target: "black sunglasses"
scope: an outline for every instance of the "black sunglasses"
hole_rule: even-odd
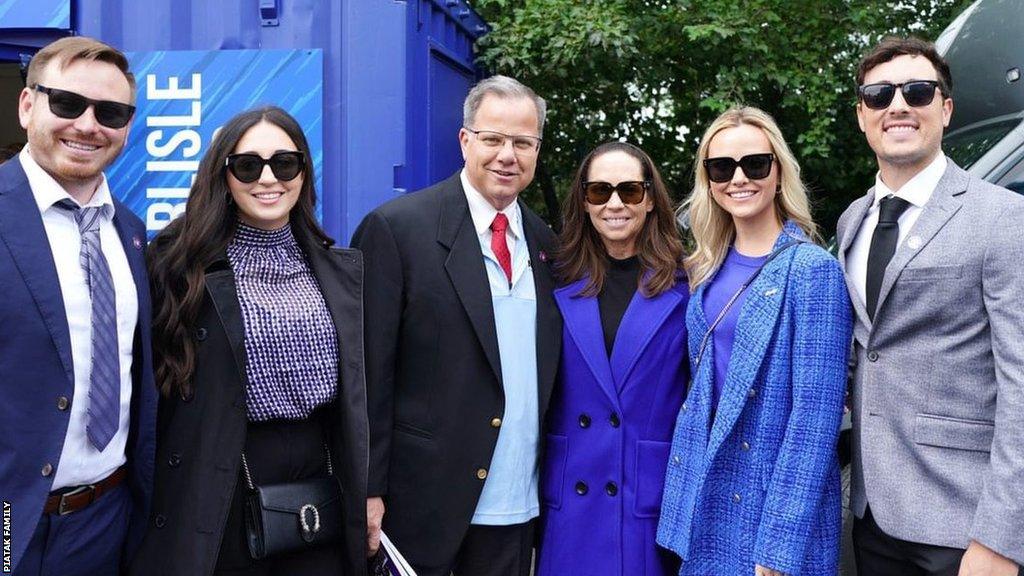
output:
[[[76,93],[64,90],[46,87],[42,85],[36,84],[34,90],[48,95],[49,109],[55,116],[65,119],[75,119],[81,116],[89,106],[93,106],[96,120],[99,124],[112,129],[121,129],[130,122],[136,108],[132,105],[111,101],[90,99]]]
[[[266,159],[254,153],[241,153],[229,155],[225,161],[225,166],[237,180],[243,183],[252,183],[259,179],[265,166],[269,165],[275,178],[280,181],[290,181],[297,177],[305,167],[303,151],[281,151],[273,154],[270,158]]]
[[[773,153],[760,153],[743,156],[738,161],[730,157],[719,157],[703,159],[703,164],[708,173],[708,177],[712,182],[719,183],[729,182],[733,177],[738,165],[749,180],[759,180],[769,177],[775,157]]]
[[[599,181],[583,182],[583,188],[587,203],[594,205],[603,205],[610,201],[612,194],[617,192],[622,203],[627,204],[639,204],[644,200],[645,194],[650,185],[650,181],[626,181],[613,185],[607,182]]]
[[[863,85],[858,88],[858,93],[862,101],[867,108],[878,110],[887,108],[894,99],[897,87],[901,92],[904,100],[910,107],[917,107],[929,105],[933,101],[936,89],[940,86],[939,81],[927,80],[915,80],[903,83],[879,83]]]

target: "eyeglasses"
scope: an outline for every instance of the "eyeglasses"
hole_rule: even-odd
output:
[[[610,201],[612,194],[617,192],[620,200],[623,204],[639,204],[644,200],[646,191],[650,186],[650,181],[626,181],[613,185],[607,182],[599,181],[583,182],[583,188],[587,203],[594,205],[603,205]]]
[[[933,101],[936,88],[940,87],[939,82],[931,80],[915,80],[903,83],[878,83],[865,85],[858,87],[858,93],[865,106],[870,109],[879,110],[887,108],[893,100],[898,87],[904,100],[910,107],[917,107],[929,105]]]
[[[48,95],[49,107],[50,111],[56,116],[65,119],[75,119],[81,116],[89,106],[93,106],[95,118],[98,123],[108,128],[115,129],[123,128],[131,119],[135,110],[134,106],[114,101],[94,100],[70,91],[46,87],[42,85],[36,84],[33,89]]]
[[[251,183],[256,181],[261,177],[264,167],[269,165],[275,178],[280,181],[290,181],[296,178],[303,170],[305,166],[303,151],[283,151],[274,153],[270,158],[266,159],[254,153],[242,153],[229,155],[225,161],[225,166],[236,179],[243,183]]]
[[[736,167],[739,166],[748,179],[755,180],[763,179],[769,176],[775,159],[774,154],[770,153],[760,153],[743,156],[738,161],[730,157],[719,157],[703,159],[703,164],[708,173],[708,177],[712,182],[719,183],[729,182],[735,174]]]
[[[530,153],[537,152],[542,141],[542,138],[528,135],[510,135],[495,131],[481,130],[475,130],[467,127],[464,129],[475,135],[480,143],[487,148],[498,149],[503,148],[507,140],[511,140],[514,151],[522,153]]]

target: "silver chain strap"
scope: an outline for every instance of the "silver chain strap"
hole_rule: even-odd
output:
[[[797,245],[806,241],[798,239],[794,239],[781,246],[770,254],[766,259],[741,285],[738,289],[727,302],[716,318],[707,330],[702,338],[691,373],[695,373],[699,367],[708,342],[714,331],[740,296],[759,275],[768,263],[774,259],[789,247]]]
[[[242,466],[247,485],[250,490],[255,490],[255,486],[251,474],[244,451],[242,452]],[[326,455],[326,463],[328,475],[333,477],[334,475],[330,449],[326,442],[323,444]]]

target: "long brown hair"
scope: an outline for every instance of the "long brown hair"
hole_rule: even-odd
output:
[[[642,294],[650,298],[673,287],[682,268],[683,249],[672,208],[672,202],[659,172],[650,157],[638,147],[625,142],[613,141],[598,146],[585,158],[575,174],[570,190],[563,203],[564,224],[560,237],[560,247],[556,255],[555,271],[562,283],[570,283],[587,277],[588,281],[580,296],[596,296],[602,289],[608,266],[605,246],[591,221],[585,206],[586,200],[583,186],[587,179],[590,166],[595,158],[610,152],[622,152],[636,159],[641,165],[644,179],[652,183],[647,192],[653,202],[653,209],[647,216],[636,240],[637,253],[642,269],[649,272],[637,280]]]
[[[290,223],[297,236],[302,233],[328,245],[333,243],[316,222],[314,208],[315,204],[314,175],[308,142],[296,120],[282,109],[273,106],[248,110],[232,118],[220,129],[200,163],[183,215],[171,222],[156,238],[147,253],[154,307],[153,334],[154,368],[156,383],[165,396],[177,391],[183,398],[191,395],[196,350],[192,335],[204,297],[206,269],[223,255],[236,229],[238,219],[237,206],[232,201],[226,178],[225,161],[248,130],[263,121],[281,128],[305,155],[306,163],[298,199],[290,214]]]

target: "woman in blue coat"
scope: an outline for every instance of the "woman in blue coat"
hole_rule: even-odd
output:
[[[697,249],[685,260],[693,293],[686,316],[693,380],[689,394],[679,412],[667,474],[657,541],[682,556],[682,575],[836,575],[838,567],[841,522],[839,469],[836,457],[836,443],[843,411],[847,356],[852,330],[850,306],[840,267],[833,257],[810,241],[817,237],[797,164],[772,117],[756,108],[727,110],[705,133],[695,167],[695,186],[689,201],[689,217]]]
[[[565,320],[560,380],[549,410],[541,483],[543,532],[537,575],[660,576],[674,573],[679,563],[654,544],[657,520],[674,419],[684,395],[687,370],[683,321],[689,291],[681,274],[682,249],[666,188],[649,156],[631,144],[612,142],[598,147],[582,162],[565,203],[565,221],[556,268],[564,284],[554,295]]]

